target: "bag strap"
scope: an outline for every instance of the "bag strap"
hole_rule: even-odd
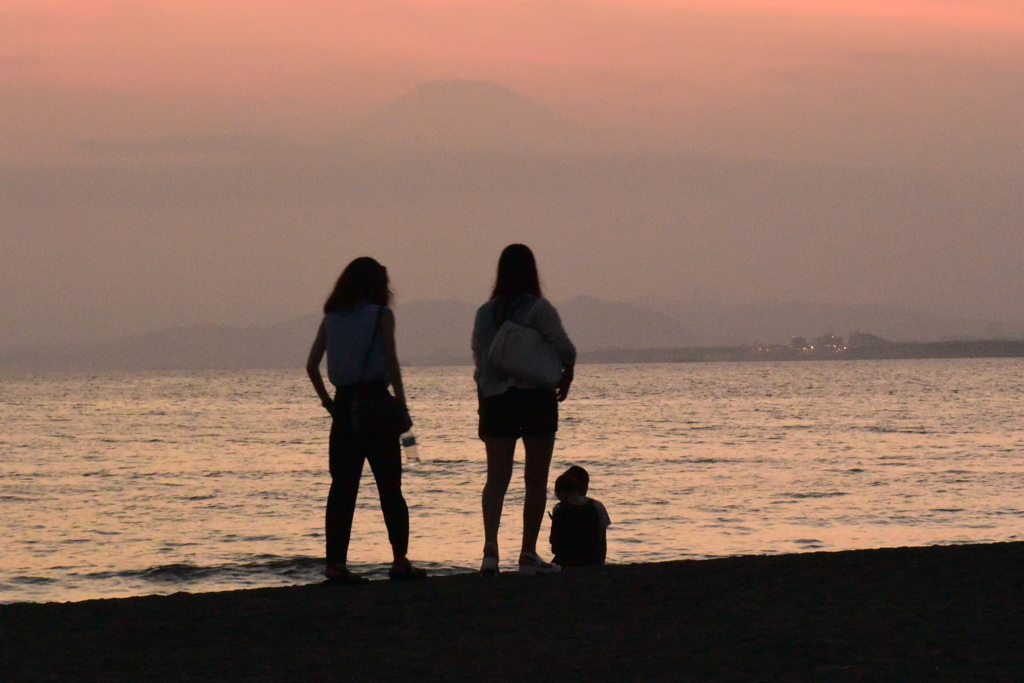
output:
[[[363,362],[357,383],[361,383],[366,372],[375,341],[378,335],[380,325],[380,321],[384,307],[380,306],[378,310],[370,340]]]
[[[535,301],[533,305],[530,310],[524,318],[523,325],[530,327],[534,327],[532,323],[535,317],[540,304],[540,298],[538,297]]]
[[[551,343],[545,334],[533,323],[540,305],[540,299],[538,296],[533,305],[523,318],[520,324],[537,332],[543,339],[549,343]]]

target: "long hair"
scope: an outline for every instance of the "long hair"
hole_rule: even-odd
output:
[[[503,250],[498,262],[496,278],[491,297],[506,302],[523,294],[527,294],[537,297],[542,296],[537,267],[534,255],[530,248],[522,244],[511,244]]]
[[[353,260],[343,271],[337,281],[332,292],[325,302],[323,309],[325,313],[352,309],[362,298],[381,307],[391,304],[393,294],[390,289],[387,269],[372,257],[360,257]]]

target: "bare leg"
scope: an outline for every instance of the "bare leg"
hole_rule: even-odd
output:
[[[482,502],[485,536],[485,555],[498,555],[498,532],[502,513],[504,497],[511,479],[516,439],[503,437],[483,437],[487,455],[487,480],[483,491]]]
[[[547,502],[547,490],[548,474],[554,446],[555,434],[538,437],[523,437],[525,452],[525,495],[523,517],[523,537],[521,553],[535,553],[540,528]]]

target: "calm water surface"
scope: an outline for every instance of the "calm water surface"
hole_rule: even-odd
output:
[[[1013,540],[1024,536],[1024,360],[961,360],[581,366],[572,396],[564,405],[552,470],[580,463],[592,473],[591,491],[610,511],[609,562],[624,562],[905,545]],[[49,601],[318,582],[322,565],[322,518],[329,480],[326,465],[328,422],[301,370],[210,373],[59,376],[0,380],[0,601]],[[482,533],[478,502],[485,471],[482,445],[475,437],[475,392],[468,368],[412,368],[405,371],[423,461],[407,463],[404,483],[412,517],[411,557],[440,574],[471,570],[478,565]],[[374,488],[367,467],[354,527],[350,565],[373,576],[384,576],[390,554]],[[521,456],[502,520],[503,560],[514,564],[521,527]]]

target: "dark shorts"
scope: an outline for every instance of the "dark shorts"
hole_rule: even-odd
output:
[[[494,437],[517,438],[524,436],[546,436],[554,434],[558,427],[558,403],[554,393],[546,389],[528,389],[510,388],[503,394],[481,398],[479,409],[479,437]]]

